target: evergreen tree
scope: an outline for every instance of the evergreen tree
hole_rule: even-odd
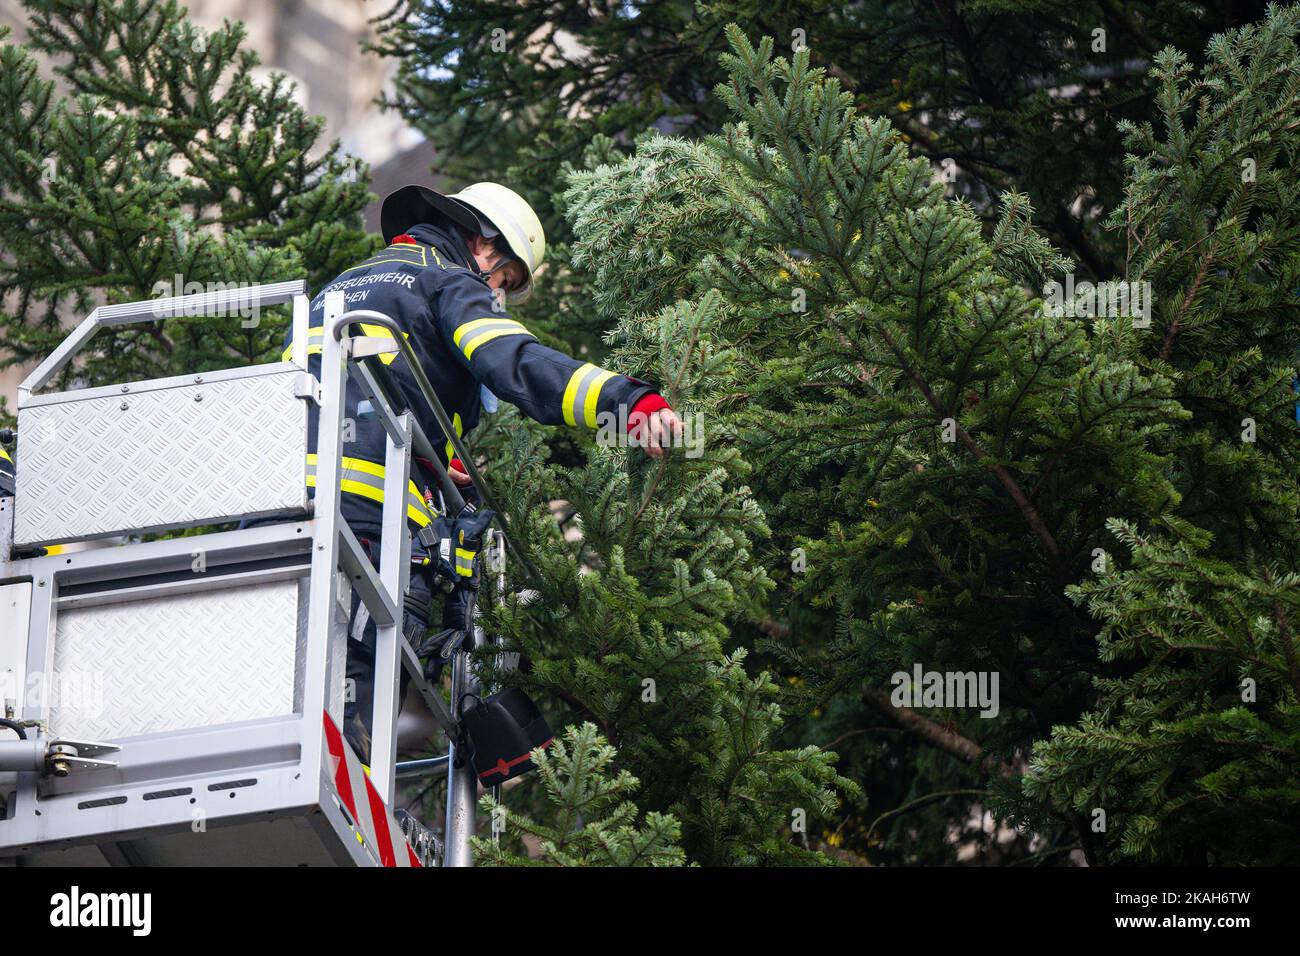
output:
[[[821,698],[867,678],[880,683],[919,660],[936,670],[1013,669],[1026,685],[1037,671],[1085,670],[1093,653],[1085,621],[1075,642],[1043,641],[1037,662],[1024,662],[1023,633],[1053,628],[1070,606],[1059,591],[1063,545],[1025,493],[1052,458],[1064,458],[1058,480],[1078,494],[1073,501],[1044,497],[1074,522],[1089,500],[1078,472],[1092,468],[1086,442],[1105,443],[1110,458],[1150,472],[1134,416],[1161,400],[1160,387],[1139,378],[1130,363],[1093,364],[1080,323],[1046,317],[998,269],[969,208],[946,201],[927,163],[912,159],[888,123],[857,118],[837,83],[809,70],[807,54],[773,62],[770,40],[756,51],[733,30],[732,84],[719,90],[741,122],[707,145],[660,138],[643,143],[634,159],[576,179],[570,193],[580,264],[589,265],[611,321],[626,302],[636,308],[719,289],[727,302],[709,337],[736,345],[736,370],[710,411],[733,423],[779,538],[765,562],[787,589],[803,593],[819,632],[838,617],[839,636],[818,663],[787,652],[792,670],[813,678]],[[1053,708],[1059,720],[1077,714],[1086,680],[1083,673],[1053,694],[1004,681],[1000,744],[1032,737],[1033,716],[1022,710]],[[1002,227],[1004,258],[1041,276],[1062,264],[1026,235],[1021,202],[1009,208]],[[633,319],[624,357],[636,363],[640,323]],[[1093,506],[1113,504],[1115,482],[1094,492]],[[927,775],[916,772],[912,798],[935,790]],[[1072,456],[1061,449],[1078,435],[1085,444]],[[1007,607],[998,618],[986,614],[990,603]],[[1130,426],[1107,428],[1107,414]],[[835,615],[819,621],[819,605]]]
[[[1247,553],[1257,529],[1288,542],[1290,374],[1294,301],[1285,213],[1291,69],[1283,47],[1269,48],[1277,89],[1260,89],[1261,70],[1232,61],[1247,35],[1217,32],[1264,17],[1264,3],[874,3],[850,5],[724,3],[506,9],[476,0],[407,1],[384,19],[381,51],[401,57],[397,107],[438,145],[445,170],[467,178],[505,167],[543,210],[559,251],[529,324],[599,355],[599,332],[617,326],[618,359],[629,372],[653,369],[660,311],[718,289],[718,323],[702,334],[733,353],[727,384],[695,406],[754,469],[745,477],[775,533],[756,551],[774,582],[763,620],[734,623],[730,639],[758,649],[786,686],[784,744],[818,741],[842,753],[839,769],[867,788],[826,839],[882,861],[951,860],[955,838],[983,855],[1058,861],[1080,846],[1095,860],[1115,858],[1111,840],[1093,833],[1091,816],[1045,784],[1023,800],[1018,784],[1038,742],[1096,705],[1100,684],[1132,673],[1134,660],[1096,654],[1104,618],[1073,585],[1089,580],[1100,554],[1113,573],[1130,559],[1106,523],[1115,517],[1161,539],[1180,517],[1214,533],[1214,556],[1245,572],[1287,553],[1275,543]],[[711,90],[735,72],[720,59],[727,20],[783,49],[806,42],[807,63],[840,82],[839,102],[858,116],[887,116],[879,149],[932,160],[908,182],[883,173],[892,200],[855,239],[851,188],[862,176],[811,122],[828,116],[774,81],[755,100],[760,122]],[[1154,283],[1153,327],[1087,319],[1016,329],[1016,313],[1042,309],[1003,291],[1015,307],[986,343],[967,341],[985,311],[987,282],[1023,287],[1029,298],[1067,273]],[[1003,676],[1001,718],[974,721],[893,707],[887,679],[916,660],[934,668],[995,669]],[[1189,113],[1146,147],[1139,138],[1164,124],[1169,105],[1164,48],[1171,45],[1210,65],[1176,95],[1199,102],[1207,86],[1223,92],[1197,136]],[[742,117],[763,131],[752,154],[724,166],[727,147],[698,138]],[[1003,848],[966,825],[993,801],[1030,827]],[[986,243],[935,197],[918,198],[932,177],[981,229]],[[934,402],[975,443],[934,441]],[[1262,186],[1244,207],[1232,184],[1250,157]],[[555,462],[582,467],[574,445],[552,440]],[[1249,418],[1269,451],[1239,440]],[[555,181],[569,173],[578,187],[557,199]],[[791,203],[780,169],[802,178]],[[1125,151],[1147,156],[1146,169],[1125,167]],[[790,325],[796,289],[809,311]],[[907,363],[875,332],[880,323]],[[891,306],[873,299],[884,282]]]
[[[755,543],[770,533],[742,478],[749,471],[735,448],[685,450],[655,463],[638,452],[587,439],[584,468],[549,464],[541,430],[509,413],[500,422],[502,447],[491,468],[513,478],[502,494],[512,527],[529,543],[530,558],[540,572],[537,600],[493,594],[484,606],[484,625],[524,658],[520,672],[503,672],[484,657],[486,680],[522,684],[540,700],[559,702],[554,719],[591,721],[618,750],[617,768],[643,781],[635,802],[642,812],[672,815],[681,825],[681,846],[689,861],[706,865],[789,864],[825,861],[792,837],[835,810],[838,789],[853,793],[854,785],[834,772],[835,756],[812,746],[783,750],[773,744],[782,721],[777,688],[766,672],[748,673],[743,649],[726,649],[732,623],[760,611],[771,583],[754,553]],[[692,407],[726,381],[727,351],[714,348],[701,333],[716,320],[716,300],[706,295],[697,303],[670,306],[648,320],[643,340],[654,342],[640,370],[662,382],[676,407]],[[566,512],[561,524],[552,516],[551,503],[562,502]],[[548,813],[566,814],[563,802]],[[573,787],[589,787],[579,776]]]
[[[1273,8],[1261,23],[1207,36],[1260,14],[1256,4],[1230,4],[1221,24],[1183,0],[1144,6],[872,3],[855,7],[647,4],[598,10],[450,2],[397,4],[382,49],[404,56],[400,103],[466,175],[513,164],[559,241],[529,325],[660,385],[701,442],[655,463],[603,435],[546,431],[506,409],[477,434],[513,529],[538,570],[538,600],[486,586],[483,623],[523,656],[517,671],[482,653],[485,680],[527,687],[567,730],[504,804],[504,842],[478,841],[493,863],[524,864],[522,837],[536,838],[540,862],[561,865],[824,864],[835,849],[876,862],[947,862],[974,848],[987,860],[1209,863],[1281,862],[1296,839],[1300,585],[1295,394],[1297,251],[1298,8]],[[0,45],[0,286],[6,363],[44,357],[62,335],[56,310],[155,296],[158,282],[324,281],[374,248],[359,229],[359,165],[327,147],[279,78],[259,84],[238,26],[200,34],[171,0],[28,0],[32,49],[52,57],[71,95],[59,99],[28,48]],[[89,383],[260,360],[276,352],[282,326],[202,318],[104,333],[74,373]],[[888,688],[915,668],[999,675],[997,712],[898,703]],[[1053,308],[1049,285],[1075,273],[1149,283],[1150,320]],[[786,37],[808,33],[788,60],[747,34]],[[1019,827],[1007,841],[969,823],[988,812]],[[1197,65],[1166,43],[1205,54]]]
[[[494,838],[473,838],[479,862],[489,865],[626,866],[680,866],[684,855],[676,845],[681,827],[671,815],[650,813],[638,824],[638,809],[627,797],[637,789],[639,782],[629,771],[612,771],[615,752],[590,722],[571,728],[550,749],[541,749],[535,754],[539,777],[556,812],[553,824],[539,824],[485,794],[480,805],[494,825]],[[538,855],[534,858],[501,846],[503,833],[509,843],[522,843],[524,835],[538,842]]]
[[[1127,201],[1111,218],[1134,248],[1127,278],[1153,284],[1152,322],[1128,315],[1070,318],[1035,297],[1071,266],[1033,231],[1027,198],[1009,194],[988,241],[967,204],[944,199],[942,178],[908,152],[890,123],[857,117],[851,98],[799,53],[789,63],[730,30],[729,82],[717,90],[738,121],[704,144],[659,137],[641,142],[634,157],[575,176],[565,207],[577,235],[573,263],[589,271],[599,309],[621,328],[619,360],[638,369],[654,355],[656,311],[718,300],[701,337],[728,351],[727,379],[697,399],[713,418],[710,448],[733,447],[754,467],[749,479],[776,533],[762,557],[777,586],[767,646],[815,708],[803,732],[863,736],[870,750],[857,766],[885,814],[870,828],[864,806],[837,838],[874,858],[945,859],[944,835],[989,805],[1027,825],[1011,855],[1053,859],[1079,847],[1096,863],[1139,852],[1176,860],[1178,843],[1096,832],[1076,775],[1110,767],[1103,720],[1120,719],[1116,694],[1126,694],[1128,744],[1142,755],[1125,770],[1137,793],[1104,795],[1144,825],[1178,806],[1142,803],[1187,755],[1173,748],[1146,757],[1133,723],[1176,712],[1213,756],[1213,709],[1231,726],[1243,716],[1222,697],[1241,694],[1237,682],[1215,685],[1218,697],[1187,698],[1186,685],[1268,667],[1270,701],[1260,746],[1282,774],[1295,729],[1288,665],[1295,652],[1288,609],[1295,595],[1293,374],[1295,262],[1291,183],[1295,113],[1294,9],[1212,42],[1204,78],[1192,83],[1185,60],[1170,50],[1157,58],[1167,143],[1146,127],[1125,127],[1135,151]],[[1101,568],[1120,574],[1115,535],[1138,525],[1197,542],[1259,594],[1232,604],[1271,609],[1271,620],[1219,638],[1215,670],[1165,652],[1136,679],[1124,653],[1156,654],[1157,645],[1128,638],[1129,614],[1165,614],[1164,635],[1194,612],[1153,603],[1124,610],[1108,597],[1115,587],[1161,593],[1156,570],[1071,590]],[[937,672],[997,671],[1002,685],[998,718],[952,710],[935,719],[894,703],[884,686],[917,663]],[[1254,778],[1250,795],[1264,813],[1239,833],[1252,848],[1285,829],[1287,785]],[[1206,802],[1247,798],[1244,766],[1206,758]],[[1034,744],[1102,701],[1112,703],[1040,753]],[[1239,834],[1221,822],[1208,840],[1223,860]],[[930,750],[870,728],[882,717]],[[1267,655],[1240,656],[1263,633],[1275,642]],[[1080,766],[1070,756],[1096,734],[1096,754]],[[1036,769],[1024,794],[1019,782],[1032,756]],[[1203,541],[1190,519],[1214,532]]]
[[[1295,842],[1300,773],[1300,652],[1295,629],[1300,553],[1300,446],[1291,384],[1300,347],[1300,213],[1295,176],[1300,108],[1300,8],[1276,9],[1264,22],[1214,38],[1201,71],[1172,49],[1159,54],[1161,123],[1127,128],[1131,178],[1110,223],[1132,246],[1129,276],[1153,283],[1159,305],[1152,329],[1117,345],[1174,381],[1176,398],[1191,414],[1166,436],[1179,497],[1168,518],[1147,527],[1113,525],[1128,567],[1109,567],[1070,590],[1101,621],[1101,657],[1122,664],[1115,676],[1098,682],[1098,700],[1078,726],[1057,728],[1050,743],[1037,747],[1026,790],[1036,798],[1092,815],[1105,811],[1104,852],[1109,859],[1201,864],[1285,863]]]
[[[0,292],[6,296],[0,319],[0,364],[28,363],[45,357],[65,335],[59,315],[84,313],[99,304],[159,297],[219,283],[234,285],[306,277],[316,286],[370,252],[374,240],[361,229],[360,212],[369,199],[361,163],[320,142],[323,120],[305,115],[283,75],[256,78],[257,57],[244,47],[243,25],[229,22],[209,34],[192,25],[174,0],[23,0],[31,21],[28,43],[0,45],[0,245]],[[285,324],[235,314],[147,324],[103,331],[64,374],[92,385],[277,358]],[[68,95],[58,95],[54,81],[43,76],[35,52],[46,54]]]

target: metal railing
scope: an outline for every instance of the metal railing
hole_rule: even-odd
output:
[[[293,362],[306,371],[309,303],[305,279],[285,282],[97,307],[44,361],[36,367],[18,387],[17,398],[20,406],[55,377],[89,342],[100,329],[187,316],[220,314],[229,309],[248,307],[259,309],[293,302]]]
[[[390,378],[378,356],[395,352],[403,355],[421,396],[469,475],[483,503],[495,513],[499,532],[498,588],[504,593],[504,559],[507,545],[533,580],[539,580],[536,570],[510,538],[506,516],[498,506],[475,461],[459,435],[415,353],[397,322],[386,314],[372,310],[352,310],[333,317],[329,297],[343,293],[329,293],[325,305],[327,327],[325,357],[333,351],[328,343],[342,343],[345,328],[362,323],[386,328],[392,338],[361,337],[348,339],[349,374],[372,404],[389,435],[390,449],[396,441],[412,445],[417,453],[433,467],[449,511],[457,515],[466,505],[462,494]],[[450,739],[447,757],[398,765],[393,761],[385,765],[395,767],[391,779],[426,774],[447,776],[447,796],[444,835],[444,866],[472,866],[470,839],[476,828],[476,778],[459,725],[458,702],[481,691],[479,679],[471,663],[471,652],[457,650],[451,662],[451,713],[439,720]],[[416,666],[411,674],[427,703],[437,690],[428,688],[412,652],[402,657]],[[382,708],[377,686],[374,727],[379,729],[381,713],[387,717],[391,686],[387,686]],[[476,651],[488,643],[483,628],[473,626],[473,646]],[[389,552],[393,532],[384,527],[384,551]],[[380,649],[376,648],[376,675],[380,674]],[[377,749],[382,741],[377,732],[371,745]],[[407,471],[403,470],[400,488],[405,489]],[[410,545],[402,527],[397,534]],[[440,697],[431,710],[442,707]]]
[[[318,394],[309,397],[319,403],[315,495],[309,570],[312,590],[306,608],[309,647],[305,675],[305,711],[331,705],[326,676],[339,664],[326,636],[336,632],[335,595],[338,575],[345,574],[376,625],[375,668],[370,779],[388,807],[393,805],[398,778],[448,775],[443,866],[472,866],[470,839],[475,830],[476,780],[458,718],[456,702],[480,689],[469,651],[457,650],[451,665],[451,708],[444,702],[440,688],[431,685],[402,629],[403,603],[411,566],[406,504],[413,452],[430,463],[449,511],[457,515],[467,503],[379,357],[390,353],[404,354],[420,395],[465,467],[485,506],[497,514],[501,559],[508,543],[525,571],[536,579],[535,568],[509,538],[508,523],[397,322],[387,315],[370,310],[346,311],[342,291],[325,295]],[[291,363],[307,373],[309,348],[309,303],[305,281],[293,282],[96,308],[19,387],[20,405],[45,401],[36,394],[64,370],[100,329],[248,305],[259,307],[292,303]],[[345,396],[349,380],[368,398],[386,432],[381,548],[376,569],[340,512]],[[399,677],[403,668],[450,744],[446,756],[398,764],[396,757]],[[217,533],[231,554],[267,546],[261,539],[281,536],[275,526]],[[199,538],[135,546],[175,562]],[[351,326],[363,322],[384,327],[393,338],[347,334]],[[116,555],[106,553],[77,563],[116,565]],[[475,649],[488,643],[482,628],[472,628]],[[497,587],[504,591],[504,564],[498,565]],[[17,574],[27,570],[20,561],[7,566]],[[308,573],[308,565],[299,564],[295,573]]]

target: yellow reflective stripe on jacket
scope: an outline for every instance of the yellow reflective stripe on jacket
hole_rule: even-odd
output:
[[[319,354],[322,350],[323,327],[315,327],[308,330],[308,355],[315,354]],[[282,357],[282,361],[292,361],[293,357],[293,343],[292,342],[283,350]]]
[[[12,463],[12,458],[4,447],[0,444],[0,460],[8,461]]]
[[[473,563],[477,553],[458,547],[455,550],[455,573],[461,576],[472,577],[473,573]]]
[[[453,336],[454,343],[464,354],[467,360],[472,358],[473,352],[482,344],[504,336],[523,335],[534,338],[527,328],[517,321],[502,317],[500,318],[481,318],[464,323],[458,326]]]
[[[366,460],[344,456],[341,460],[340,488],[344,492],[364,497],[382,504],[384,499],[385,466]],[[408,481],[407,517],[421,527],[428,525],[436,515],[428,506],[414,481]],[[307,487],[316,487],[317,454],[307,454]]]
[[[391,331],[386,327],[381,325],[366,323],[361,323],[361,328],[365,336],[393,339],[394,337]],[[388,353],[380,356],[381,362],[386,365],[391,363],[396,357],[396,353]],[[409,333],[403,332],[403,337],[409,340]]]
[[[318,354],[322,352],[323,328],[319,327],[313,327],[308,330],[308,355]],[[366,323],[361,323],[362,332],[368,337],[393,338],[391,331],[382,325]],[[293,361],[293,344],[292,342],[282,351],[282,361]],[[379,356],[381,363],[388,365],[397,357],[397,353],[386,353]],[[404,337],[409,339],[409,333],[403,332]]]
[[[562,401],[563,405],[562,409],[565,422],[570,425],[584,424],[593,429],[597,427],[596,414],[599,396],[605,382],[614,376],[614,373],[600,368],[590,363],[585,363],[572,374],[566,387]]]

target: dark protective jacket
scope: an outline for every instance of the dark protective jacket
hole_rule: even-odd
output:
[[[310,370],[319,375],[325,293],[342,289],[348,309],[370,309],[392,316],[401,327],[459,434],[468,434],[480,420],[480,384],[541,423],[598,426],[598,417],[609,413],[622,422],[638,399],[654,390],[651,385],[580,361],[540,344],[524,326],[507,315],[475,266],[463,241],[451,230],[423,223],[363,263],[342,273],[311,300],[309,344]],[[343,515],[355,531],[379,535],[386,430],[349,380],[344,416],[355,424],[344,431]],[[432,444],[443,452],[445,465],[455,454],[420,394],[403,355],[383,355],[382,360]],[[426,489],[438,489],[431,465],[413,461],[407,505],[408,520],[418,529],[433,518],[424,501]],[[317,415],[314,405],[310,421],[309,485],[313,485]],[[379,325],[362,325],[366,334],[387,337],[391,334]],[[285,343],[284,360],[291,359],[291,329]]]
[[[12,458],[6,449],[0,444],[0,497],[13,497],[15,488],[14,469]]]

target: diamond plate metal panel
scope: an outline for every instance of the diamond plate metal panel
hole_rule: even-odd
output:
[[[17,545],[30,546],[136,531],[152,531],[306,508],[307,405],[295,392],[300,372],[291,370],[216,381],[150,389],[150,383],[136,383],[125,393],[20,408],[14,538]]]
[[[299,583],[290,580],[64,610],[57,617],[53,662],[56,692],[50,711],[50,727],[56,735],[105,740],[242,721],[293,713],[299,652]]]

